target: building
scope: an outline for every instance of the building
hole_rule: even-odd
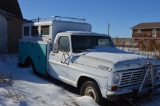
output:
[[[160,22],[152,22],[148,23],[141,23],[132,27],[131,30],[132,28],[132,38],[135,40],[148,40],[152,39],[153,40],[160,39]]]
[[[13,53],[17,52],[18,48],[18,39],[21,37],[22,31],[21,29],[22,25],[25,21],[23,18],[19,5],[17,0],[0,0],[0,53]]]
[[[0,9],[4,11],[14,15],[22,19],[23,19],[22,13],[19,5],[18,0],[0,0]]]

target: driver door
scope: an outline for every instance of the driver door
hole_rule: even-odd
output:
[[[70,48],[69,37],[67,36],[60,36],[58,39],[58,51],[57,53],[51,52],[49,58],[49,65],[50,75],[55,78],[65,82],[67,83],[71,82],[69,80],[69,70],[68,66],[69,64],[69,60]]]

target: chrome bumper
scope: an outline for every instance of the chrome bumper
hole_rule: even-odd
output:
[[[114,99],[119,97],[118,96],[122,95],[126,95],[131,93],[135,95],[140,95],[153,91],[153,93],[156,89],[160,88],[160,80],[158,80],[155,84],[154,88],[153,86],[152,88],[151,84],[149,84],[143,87],[140,93],[138,92],[140,87],[140,83],[139,85],[135,85],[119,88],[117,90],[113,91],[107,91],[106,95],[107,97],[107,99],[111,100],[111,102],[113,97]]]

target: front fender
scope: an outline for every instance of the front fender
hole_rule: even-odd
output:
[[[80,74],[76,80],[76,87],[78,87],[79,82],[82,77],[84,77],[88,79],[89,80],[90,79],[95,81],[99,87],[100,89],[101,87],[100,83],[98,79],[90,75],[85,74],[81,74],[81,76]]]
[[[108,83],[108,78],[102,79],[104,81],[99,80],[96,78],[90,75],[84,74],[80,75],[79,76],[77,79],[76,83],[76,87],[80,87],[79,84],[80,79],[83,77],[85,77],[92,80],[96,82],[99,87],[101,93],[104,98],[107,98],[106,93],[107,93]],[[86,79],[83,83],[86,81],[87,81]]]

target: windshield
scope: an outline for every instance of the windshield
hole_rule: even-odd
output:
[[[104,46],[115,47],[110,37],[98,36],[79,36],[75,35],[77,36],[72,35],[71,37],[72,43],[72,49],[74,53],[79,53],[85,51],[86,49],[90,49],[96,46],[100,46],[102,45]]]

